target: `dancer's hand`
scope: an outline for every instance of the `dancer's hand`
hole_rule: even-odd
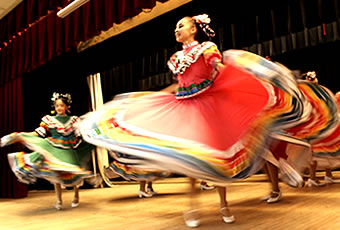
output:
[[[17,140],[16,135],[19,133],[15,132],[13,133],[12,133],[8,135],[3,136],[0,140],[0,147],[3,147],[8,145],[13,144],[19,141]]]
[[[221,70],[227,65],[221,64],[223,63],[219,63],[217,64],[216,65],[215,70],[219,72],[221,72]]]

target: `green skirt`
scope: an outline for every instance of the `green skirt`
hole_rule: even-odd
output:
[[[47,138],[43,138],[24,133],[14,133],[1,138],[1,145],[4,146],[19,141],[32,151],[31,153],[20,152],[8,154],[8,158],[11,168],[20,181],[26,183],[34,183],[37,178],[43,178],[53,183],[59,183],[65,186],[76,186],[81,184],[85,178],[90,178],[94,176],[91,171],[87,170],[86,167],[91,157],[91,151],[94,146],[83,142],[75,149],[70,148],[70,149],[59,148],[52,145]]]

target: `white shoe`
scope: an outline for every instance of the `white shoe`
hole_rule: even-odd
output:
[[[210,186],[207,184],[200,184],[200,189],[203,190],[211,190],[215,189],[215,186]]]
[[[153,190],[154,189],[147,188],[147,193],[151,194],[152,196],[158,193]]]
[[[188,227],[195,228],[199,226],[200,224],[200,220],[198,219],[193,218],[194,215],[195,217],[195,213],[199,210],[196,209],[195,210],[191,210],[184,213],[184,217],[185,223]]]
[[[326,184],[330,184],[334,183],[335,184],[340,183],[340,180],[336,180],[330,177],[326,176],[324,178]]]
[[[139,198],[146,197],[147,198],[152,197],[152,194],[150,194],[146,192],[139,190],[138,194]]]
[[[267,198],[267,203],[274,203],[278,202],[282,199],[282,195],[281,191],[277,192],[275,191],[270,192],[273,194],[274,194],[278,195],[276,197],[272,197],[270,196],[268,200]]]
[[[55,207],[57,210],[61,210],[62,208],[62,203],[57,201],[55,205]]]
[[[223,214],[223,210],[227,209],[229,207],[223,207],[222,209],[221,207],[222,218],[224,222],[230,224],[235,222],[235,217],[233,215],[229,216],[224,216]]]
[[[71,203],[71,207],[74,208],[78,207],[79,205],[79,201],[74,201]]]
[[[261,198],[259,199],[262,201],[266,201],[272,196],[270,194]]]
[[[235,218],[233,215],[229,217],[223,216],[222,217],[224,222],[230,224],[235,222]]]
[[[315,187],[320,187],[325,185],[325,183],[322,183],[309,178],[308,181],[308,187],[317,186]]]

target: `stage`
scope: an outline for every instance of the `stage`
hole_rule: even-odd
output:
[[[76,208],[71,208],[71,203],[73,196],[73,190],[63,190],[63,210],[58,211],[54,208],[55,200],[55,194],[53,190],[45,191],[29,191],[28,198],[18,199],[0,199],[0,230],[15,229],[70,229],[74,230],[87,229],[93,230],[102,229],[116,229],[127,230],[144,229],[156,230],[165,229],[174,230],[191,229],[185,226],[183,218],[183,212],[189,209],[189,198],[186,194],[189,188],[188,178],[178,177],[156,181],[153,188],[159,193],[151,198],[137,198],[139,184],[134,182],[119,182],[112,188],[80,189],[80,205]],[[340,229],[340,184],[334,184],[321,187],[307,187],[295,189],[280,182],[283,198],[280,203],[269,204],[259,199],[269,193],[270,186],[265,175],[259,174],[245,180],[235,182],[229,186],[227,195],[230,208],[236,218],[236,222],[232,224],[223,223],[219,211],[219,199],[216,190],[201,192],[198,199],[200,204],[201,225],[198,229],[216,230],[225,229],[231,230],[254,229],[259,230],[278,229]],[[340,179],[340,172],[334,172],[335,177]],[[324,176],[324,172],[318,172],[318,176]]]

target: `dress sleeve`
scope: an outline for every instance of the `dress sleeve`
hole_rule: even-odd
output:
[[[79,138],[80,136],[81,138],[81,134],[78,128],[79,122],[80,122],[80,118],[76,116],[73,116],[72,120],[73,118],[73,120],[72,124],[74,132],[74,135]]]
[[[45,122],[44,121],[44,117],[41,122],[39,127],[35,129],[35,131],[38,135],[42,137],[46,137],[49,131],[49,128],[47,123]]]
[[[213,69],[215,69],[216,65],[222,61],[222,56],[220,52],[215,44],[210,45],[208,48],[203,51],[203,56],[206,64],[212,68]]]
[[[169,68],[169,69],[173,74],[173,80],[177,81],[177,74],[175,74],[176,70],[178,67],[178,57],[180,53],[180,51],[178,51],[172,55],[168,61],[167,64]]]

